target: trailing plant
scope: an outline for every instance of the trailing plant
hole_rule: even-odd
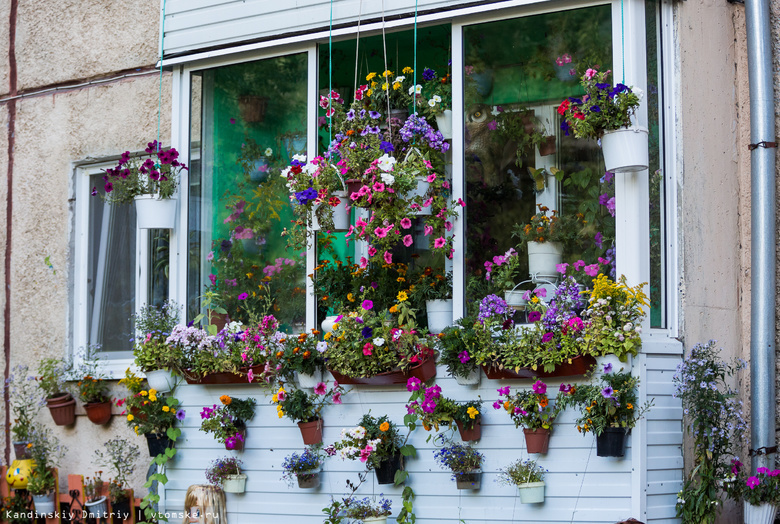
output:
[[[237,475],[241,474],[241,469],[242,461],[233,456],[225,456],[225,457],[214,459],[210,464],[205,473],[206,478],[210,484],[214,485],[221,488],[228,476]]]
[[[325,406],[331,403],[341,403],[341,395],[346,392],[342,386],[335,384],[329,389],[326,383],[320,381],[311,393],[288,385],[292,389],[289,393],[283,386],[273,395],[271,402],[275,404],[279,418],[285,416],[296,422],[311,422],[322,419],[322,411]]]
[[[512,395],[508,385],[497,390],[500,396],[506,397],[504,401],[498,400],[493,405],[494,409],[504,409],[512,418],[516,426],[534,430],[539,429],[552,429],[552,424],[562,409],[563,404],[557,401],[554,405],[549,402],[547,392],[547,385],[538,379],[529,390],[521,390]],[[568,391],[560,390],[559,394],[571,394],[576,390],[571,387]]]
[[[434,452],[434,457],[442,469],[449,469],[453,473],[452,478],[457,481],[460,476],[481,468],[482,463],[484,456],[471,446],[460,444],[451,444],[440,449]]]
[[[447,371],[451,376],[465,378],[478,368],[477,360],[473,357],[480,348],[481,341],[475,329],[476,317],[470,316],[458,320],[455,326],[450,326],[444,329],[438,337],[437,343],[439,350],[439,363],[447,367]]]
[[[252,419],[255,413],[256,400],[252,398],[243,399],[233,398],[228,395],[222,395],[220,398],[221,406],[214,404],[212,408],[204,407],[201,413],[202,422],[200,429],[207,433],[213,433],[217,441],[225,444],[227,449],[233,449],[245,439],[240,433],[246,429],[246,422]]]
[[[291,487],[297,477],[303,477],[302,480],[309,480],[306,476],[311,476],[321,468],[324,461],[324,457],[318,448],[308,447],[300,454],[295,452],[285,458],[282,464],[282,469],[284,470],[283,479],[287,481]]]
[[[29,368],[25,365],[16,365],[5,382],[5,386],[8,391],[11,411],[13,415],[13,424],[11,428],[15,442],[30,442],[34,427],[34,420],[41,408],[45,403],[44,397],[36,382],[35,376],[29,375]]]
[[[502,484],[519,486],[526,483],[543,482],[545,474],[547,470],[537,464],[536,460],[526,459],[527,460],[518,459],[505,468],[500,470],[498,482]]]
[[[180,364],[182,356],[180,347],[167,343],[167,339],[179,321],[179,307],[174,301],[166,301],[159,308],[152,305],[144,305],[137,314],[133,316],[136,335],[133,352],[136,364],[145,372],[163,369],[176,370]]]
[[[350,499],[345,505],[345,509],[346,517],[348,518],[362,521],[367,518],[387,516],[392,514],[391,508],[392,502],[380,495],[380,501],[373,501],[368,497],[361,499]]]
[[[174,458],[177,452],[176,448],[171,446],[152,459],[152,464],[156,466],[156,471],[149,476],[144,486],[146,488],[151,488],[141,501],[140,507],[143,511],[144,515],[144,520],[136,524],[155,524],[159,522],[167,522],[168,520],[165,514],[158,511],[158,504],[160,500],[159,489],[154,489],[155,484],[167,485],[168,479],[164,472],[165,465]],[[181,435],[181,429],[172,427],[167,430],[166,435],[171,441],[175,442]]]

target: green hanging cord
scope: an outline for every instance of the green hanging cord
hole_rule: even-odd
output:
[[[415,0],[415,7],[414,30],[414,52],[413,75],[413,98],[414,112],[416,115],[417,109],[417,89],[416,91],[417,84],[416,80],[417,74],[417,27],[418,5],[418,0]]]
[[[329,113],[328,120],[329,138],[328,147],[329,149],[332,142],[332,113],[333,115],[332,108],[333,102],[331,94],[332,94],[332,62],[333,64],[332,55],[332,37],[333,15],[333,0],[330,0],[330,12],[329,35],[329,85],[327,97],[328,99],[328,109],[326,109],[326,114]]]
[[[163,0],[162,27],[160,42],[160,50],[159,61],[160,65],[159,78],[158,112],[157,135],[157,151],[160,152],[161,115],[162,109],[162,77],[163,71],[162,62],[164,53],[163,49],[165,25],[165,11],[166,1]]]
[[[625,84],[625,34],[624,11],[624,0],[621,0],[621,45],[622,51],[621,55],[622,61],[622,83]]]

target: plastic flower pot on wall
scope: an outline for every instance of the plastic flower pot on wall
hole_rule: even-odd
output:
[[[46,401],[52,417],[56,425],[64,426],[72,424],[75,422],[75,415],[76,401],[69,393],[60,396],[47,399]]]
[[[96,402],[84,404],[84,408],[90,421],[98,425],[104,425],[111,419],[111,404],[110,400],[105,402]]]
[[[521,503],[526,504],[544,502],[545,492],[545,482],[534,482],[532,483],[523,483],[518,485],[518,487]]]
[[[159,198],[157,195],[147,194],[134,197],[135,202],[138,227],[142,229],[173,229],[175,224],[177,201],[172,198]]]
[[[777,512],[778,508],[768,503],[763,503],[759,505],[754,505],[745,501],[743,515],[745,524],[772,524],[775,520],[775,516]]]
[[[541,428],[533,429],[524,428],[523,431],[525,435],[526,445],[528,453],[547,453],[549,444],[549,439],[551,431],[548,429]]]
[[[303,441],[305,445],[313,445],[322,443],[322,439],[323,423],[322,418],[311,422],[299,422],[298,425],[302,435]]]
[[[170,440],[166,435],[157,433],[146,433],[145,436],[147,443],[150,456],[153,457],[164,453],[167,448],[173,447],[174,441]]]
[[[471,428],[466,428],[462,422],[460,420],[456,421],[456,422],[462,442],[476,441],[481,438],[481,421],[477,420],[472,426]]]
[[[319,370],[315,370],[314,374],[307,374],[300,371],[296,372],[298,381],[300,387],[303,388],[313,389],[319,382],[322,382],[322,372]]]
[[[398,454],[381,461],[375,469],[376,478],[378,484],[393,484],[394,482],[396,472],[402,469],[402,456]]]
[[[453,303],[452,299],[440,299],[436,300],[426,300],[426,306],[428,322],[428,329],[430,334],[439,334],[447,327],[451,325],[453,320]]]
[[[246,474],[239,474],[237,475],[227,475],[223,481],[223,490],[227,493],[244,493],[245,491],[247,478]]]
[[[108,502],[106,497],[104,496],[90,502],[86,502],[84,505],[87,516],[91,518],[108,518]]]
[[[311,489],[319,487],[321,483],[320,476],[321,468],[318,468],[304,472],[297,473],[296,476],[299,488],[306,489]]]
[[[537,278],[556,280],[560,275],[555,267],[561,263],[563,250],[561,242],[545,242],[541,243],[528,241],[528,251],[529,273],[532,278]]]
[[[177,377],[170,370],[163,369],[146,372],[146,378],[150,388],[155,390],[159,393],[166,393],[172,390],[176,386]]]
[[[459,385],[466,386],[478,385],[480,382],[481,376],[479,367],[471,371],[466,377],[464,377],[457,375],[455,377],[456,381]]]
[[[333,215],[334,231],[345,231],[349,229],[350,223],[350,214],[346,207],[349,202],[349,199],[347,191],[334,191],[333,195],[339,199],[339,204],[333,208]]]
[[[456,476],[456,483],[457,489],[462,490],[468,489],[477,490],[481,488],[481,470],[478,469],[466,472]]]
[[[246,427],[237,431],[241,438],[230,439],[230,438],[225,441],[225,448],[228,450],[243,451],[245,446],[245,442],[247,433]]]
[[[365,524],[386,524],[387,520],[387,516],[383,516],[379,517],[367,517],[362,519],[362,523]]]
[[[425,196],[429,190],[430,184],[425,178],[421,177],[416,177],[417,183],[416,188],[410,190],[407,196],[411,199],[418,196],[425,198]],[[431,207],[429,204],[414,212],[415,215],[420,216],[426,216],[431,214]]]
[[[46,494],[31,495],[34,503],[35,511],[39,516],[49,515],[55,512],[55,493],[53,492]]]
[[[601,146],[604,157],[606,170],[614,173],[643,171],[648,168],[648,129],[641,127],[632,127],[610,131],[606,131],[601,139]]]
[[[118,520],[123,521],[122,516],[131,514],[131,501],[129,497],[119,501],[112,501],[111,506],[111,510],[114,515],[118,517],[117,521]]]
[[[596,437],[597,445],[597,456],[602,457],[623,457],[625,453],[626,442],[628,434],[626,428],[618,427],[619,428],[607,427],[602,433]]]
[[[452,111],[448,109],[443,112],[444,113],[434,115],[436,120],[438,129],[442,134],[444,139],[447,140],[452,139],[452,135],[453,133],[452,129],[453,123]]]

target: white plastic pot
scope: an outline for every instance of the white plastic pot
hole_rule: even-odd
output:
[[[764,503],[757,506],[749,503],[745,500],[743,516],[744,516],[744,524],[773,524],[778,508],[768,503]]]
[[[627,172],[635,172],[647,169],[649,164],[648,149],[648,129],[641,127],[632,127],[610,131],[606,131],[601,139],[601,145],[605,162],[606,170],[614,173]]]
[[[92,518],[107,518],[108,508],[108,503],[106,498],[107,497],[103,496],[91,502],[85,502],[84,506],[88,516]]]
[[[468,376],[464,377],[459,376],[455,376],[456,382],[460,385],[465,386],[478,385],[480,381],[481,377],[479,368],[478,368],[471,371]]]
[[[53,492],[46,494],[36,494],[32,495],[36,513],[40,516],[53,514],[55,511],[55,493]]]
[[[428,192],[430,185],[425,178],[421,177],[417,177],[417,187],[408,192],[408,198],[412,199],[417,196],[420,196],[426,199],[426,195]],[[425,216],[431,214],[431,205],[420,208],[422,209],[414,212],[415,215],[420,216]]]
[[[545,494],[545,482],[534,482],[532,483],[527,483],[519,484],[518,487],[521,503],[526,504],[544,502]]]
[[[387,516],[383,516],[379,517],[367,517],[363,519],[362,520],[363,524],[385,524],[387,521]]]
[[[321,323],[321,328],[323,333],[329,333],[333,331],[333,327],[338,317],[336,314],[331,316],[327,316]]]
[[[333,215],[334,231],[345,231],[349,229],[350,221],[349,211],[347,209],[347,205],[349,201],[347,191],[335,191],[333,195],[339,198],[340,202],[337,206],[333,208]]]
[[[542,243],[534,242],[528,242],[528,252],[529,272],[531,279],[540,279],[553,280],[557,279],[559,275],[556,266],[561,263],[563,250],[561,242],[546,242]]]
[[[147,194],[134,197],[138,227],[142,229],[173,229],[175,224],[177,201],[172,198],[160,198],[156,195]]]
[[[504,292],[506,302],[508,306],[513,307],[523,307],[527,305],[527,301],[523,297],[525,290],[511,290]]]
[[[159,393],[166,393],[172,390],[176,386],[177,378],[170,370],[163,369],[146,372],[146,379],[150,388],[155,390]]]
[[[312,389],[320,382],[322,382],[322,371],[316,370],[314,374],[308,374],[300,372],[297,372],[298,383],[301,388],[305,388]]]
[[[245,491],[247,476],[244,474],[239,474],[237,475],[227,475],[223,482],[223,491],[227,493],[244,493]]]
[[[438,129],[442,134],[445,140],[452,139],[452,123],[453,119],[451,110],[447,109],[443,113],[434,115],[437,123]]]
[[[452,299],[441,299],[437,300],[427,300],[426,305],[428,324],[428,330],[430,334],[439,334],[447,327],[451,325],[453,320],[453,303]]]

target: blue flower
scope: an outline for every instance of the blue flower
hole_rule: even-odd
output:
[[[611,86],[611,84],[607,83],[596,83],[595,85],[597,89],[609,89]]]
[[[429,68],[425,68],[422,75],[423,79],[423,80],[428,81],[432,80],[436,78],[436,72],[433,70]]]
[[[381,116],[382,115],[378,112],[372,110],[372,111],[369,112],[369,117],[372,119],[379,119]]]
[[[598,113],[602,111],[598,105],[595,105],[591,107],[590,110],[592,112]]]
[[[389,154],[390,153],[394,151],[394,149],[393,145],[389,142],[385,141],[381,141],[380,145],[380,149],[384,152]]]
[[[569,97],[569,101],[572,103],[580,105],[582,104],[582,100],[578,98]]]
[[[603,389],[601,393],[604,398],[610,399],[614,398],[614,391],[612,387],[608,386]]]
[[[361,332],[364,339],[367,339],[372,337],[373,333],[373,329],[369,327],[364,327]]]
[[[567,136],[569,136],[569,133],[570,127],[566,120],[563,120],[561,123],[560,128],[564,133]]]
[[[305,190],[300,192],[296,192],[295,196],[298,201],[299,205],[305,205],[311,201],[317,198],[318,194],[316,190],[310,187]]]

